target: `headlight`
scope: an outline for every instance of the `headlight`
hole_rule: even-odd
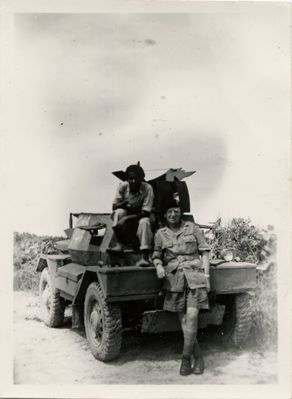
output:
[[[225,261],[229,262],[233,260],[234,256],[232,251],[230,250],[223,250],[221,253],[221,255]]]

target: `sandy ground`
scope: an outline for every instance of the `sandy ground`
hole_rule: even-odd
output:
[[[131,332],[124,333],[122,348],[120,357],[116,360],[106,364],[96,360],[89,350],[83,330],[74,330],[70,328],[70,317],[68,317],[64,327],[56,329],[52,329],[45,326],[40,319],[38,303],[38,297],[26,292],[15,292],[14,299],[14,383],[19,384],[167,384],[269,384],[277,382],[277,354],[273,352],[260,352],[254,347],[248,346],[240,350],[225,346],[211,333],[200,336],[201,345],[204,352],[206,369],[204,375],[192,375],[185,377],[181,377],[178,372],[180,364],[180,354],[182,347],[182,339],[180,333],[172,333],[160,335],[147,335]]]

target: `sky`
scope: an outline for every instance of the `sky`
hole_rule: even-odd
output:
[[[68,226],[69,212],[109,212],[118,181],[111,173],[140,161],[148,179],[171,167],[197,171],[187,181],[191,199],[191,210],[199,224],[211,222],[220,216],[227,221],[233,217],[250,218],[253,223],[264,226],[285,220],[285,212],[289,209],[290,145],[290,15],[285,4],[248,3],[237,8],[235,4],[219,9],[189,13],[110,13],[100,14],[20,13],[14,15],[10,76],[11,80],[10,125],[8,134],[2,136],[1,157],[1,172],[13,230],[42,234],[60,234]]]

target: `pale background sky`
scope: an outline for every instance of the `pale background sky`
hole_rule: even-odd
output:
[[[288,188],[290,145],[290,17],[285,4],[242,4],[238,7],[231,3],[229,11],[220,12],[143,14],[16,14],[14,20],[13,67],[11,85],[13,95],[12,110],[13,117],[12,126],[2,148],[2,169],[9,192],[9,204],[13,213],[13,230],[44,234],[60,234],[68,225],[69,211],[111,212],[111,204],[118,181],[111,173],[139,160],[149,178],[154,175],[146,170],[177,167],[198,172],[186,180],[190,191],[192,212],[199,223],[214,221],[220,215],[225,221],[232,217],[248,217],[256,224],[264,225],[277,223],[289,201]]]

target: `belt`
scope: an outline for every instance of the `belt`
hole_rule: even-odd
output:
[[[203,271],[205,270],[201,267],[200,260],[190,255],[178,255],[176,259],[171,260],[168,262],[168,266],[170,266],[173,270],[178,269],[178,270],[187,269],[198,271]],[[199,264],[197,266],[195,263],[191,265],[184,265],[184,262],[190,262],[195,261],[197,260]]]
[[[180,263],[186,261],[191,261],[197,259],[194,256],[190,255],[178,255],[177,257],[177,261]]]

